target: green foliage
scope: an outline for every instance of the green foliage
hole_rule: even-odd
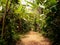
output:
[[[24,34],[28,32],[29,32],[29,31],[31,27],[30,24],[31,26],[30,22],[25,21],[27,20],[21,19],[20,18],[21,22],[21,26],[20,24],[21,28],[19,31],[20,34]]]
[[[15,4],[19,4],[19,0],[12,0],[12,3]]]
[[[43,27],[44,32],[46,32],[46,35],[49,38],[53,41],[53,44],[52,45],[59,45],[60,44],[60,41],[59,41],[60,39],[59,39],[60,37],[59,37],[59,34],[60,34],[59,32],[60,32],[60,24],[59,24],[60,22],[59,19],[60,19],[60,16],[59,15],[60,13],[59,12],[60,10],[59,10],[59,6],[58,5],[59,5],[59,2],[54,7],[51,8],[51,12],[47,13],[47,16],[46,16],[46,27]],[[59,10],[59,11],[58,11]]]
[[[0,45],[6,45],[6,44],[5,40],[0,38]]]
[[[4,20],[5,22],[4,23],[6,24],[4,25],[5,29],[4,29],[4,35],[3,35],[3,39],[0,40],[0,45],[5,45],[5,42],[6,42],[6,45],[10,45],[13,44],[13,40],[17,41],[18,37],[14,36],[18,34],[15,34],[12,31],[16,32],[15,30],[16,30],[17,25],[15,24],[15,18],[17,18],[17,16],[15,15],[15,13],[14,13],[14,8],[12,7],[13,5],[12,3],[14,3],[14,2],[11,2],[8,0],[8,4],[6,0],[1,0],[1,5],[3,3],[2,8],[3,9],[2,12],[0,12],[0,18],[1,18],[1,20],[0,20],[1,22],[0,22],[0,25],[1,27],[0,27],[0,37],[1,37],[1,32],[2,32],[2,29],[1,28],[2,28],[2,19],[3,17],[1,17],[1,14],[5,15],[5,11],[8,10],[8,12],[6,12],[5,20]],[[8,8],[6,9],[6,4]],[[15,3],[17,3],[16,1]],[[5,1],[5,2],[4,1]],[[6,3],[7,3],[7,4]],[[4,40],[3,40],[4,39]]]
[[[46,8],[51,8],[51,6],[53,6],[58,2],[55,0],[47,0],[45,3]]]

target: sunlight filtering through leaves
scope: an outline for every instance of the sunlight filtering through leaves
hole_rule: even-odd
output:
[[[45,9],[45,6],[40,4],[39,5],[40,7]]]
[[[26,1],[24,0],[23,0],[20,2],[24,5],[26,5]]]
[[[0,12],[2,10],[2,6],[0,6]]]

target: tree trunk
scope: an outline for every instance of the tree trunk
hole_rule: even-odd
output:
[[[5,19],[8,9],[8,0],[6,0],[6,9],[3,16],[2,27],[1,39],[2,37],[3,39],[3,34],[4,36],[3,32],[4,34],[5,24]]]

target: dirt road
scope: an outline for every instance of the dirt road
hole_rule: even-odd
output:
[[[16,44],[17,45],[51,45],[51,43],[48,38],[46,38],[43,36],[41,36],[43,35],[37,32],[31,31],[27,34],[26,34],[24,38],[21,38],[21,44],[19,40]]]

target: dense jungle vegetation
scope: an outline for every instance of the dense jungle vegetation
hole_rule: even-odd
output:
[[[60,35],[59,37],[60,33],[60,0],[0,0],[0,45],[15,45],[16,41],[19,40],[19,35],[23,35],[27,33],[28,32],[33,29],[33,31],[35,31],[41,33],[46,37],[50,39],[52,43],[52,45],[60,45]]]

